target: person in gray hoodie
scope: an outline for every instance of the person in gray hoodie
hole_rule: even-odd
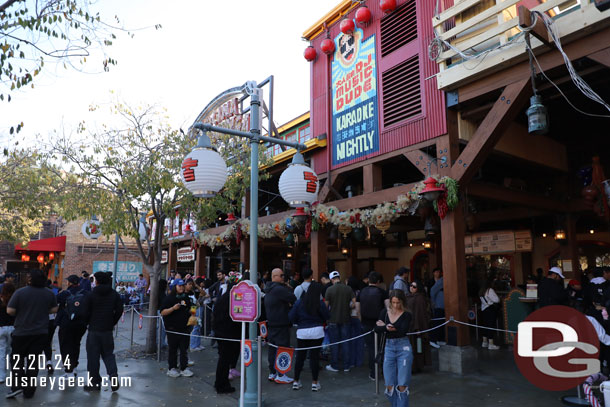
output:
[[[292,291],[284,282],[284,273],[279,267],[272,270],[271,282],[266,283],[264,302],[267,319],[268,334],[267,339],[269,343],[277,346],[286,347],[290,347],[290,327],[289,312],[292,305],[296,302],[296,298]],[[282,384],[292,383],[293,379],[276,371],[275,367],[276,347],[270,346],[268,352],[268,363],[270,373],[267,380]]]
[[[444,285],[441,268],[434,268],[433,273],[435,282],[430,291],[431,302],[433,309],[433,326],[437,326],[444,322],[438,318],[445,318],[444,295]],[[430,344],[437,349],[441,345],[445,344],[445,328],[438,328],[430,332]]]

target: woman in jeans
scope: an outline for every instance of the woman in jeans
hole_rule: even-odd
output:
[[[385,394],[393,407],[408,407],[409,403],[408,399],[413,359],[412,347],[407,335],[411,323],[412,315],[406,308],[406,298],[403,290],[389,290],[389,308],[381,311],[375,330],[385,334],[385,347],[383,369],[385,384]]]
[[[312,282],[306,292],[297,301],[290,311],[289,316],[290,322],[297,325],[297,346],[300,348],[317,347],[309,350],[310,354],[310,366],[312,374],[312,391],[318,391],[322,388],[318,381],[320,348],[324,338],[324,332],[323,325],[331,317],[328,308],[322,299],[322,285],[317,282]],[[303,387],[300,381],[300,376],[307,354],[307,350],[298,350],[296,356],[293,387],[293,390],[298,390]]]
[[[4,383],[6,376],[7,355],[11,355],[11,334],[14,329],[14,323],[15,317],[8,315],[6,312],[7,305],[12,295],[15,291],[14,285],[9,282],[5,282],[2,286],[0,293],[0,383]]]

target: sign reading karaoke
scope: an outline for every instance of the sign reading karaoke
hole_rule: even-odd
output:
[[[332,135],[332,165],[336,166],[348,161],[367,156],[379,150],[378,102],[376,74],[375,39],[374,35],[363,41],[363,29],[356,29],[352,35],[341,34],[335,38],[336,49],[332,65],[332,89],[333,95],[332,120],[333,124]]]

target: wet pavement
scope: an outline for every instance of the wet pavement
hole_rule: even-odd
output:
[[[113,393],[107,387],[100,392],[87,393],[81,388],[67,388],[63,390],[39,387],[33,399],[25,400],[20,396],[10,400],[0,399],[0,406],[118,406],[141,405],[148,407],[201,405],[206,406],[238,406],[238,392],[231,395],[216,395],[213,386],[217,356],[216,349],[211,348],[208,341],[204,340],[205,350],[190,353],[190,359],[196,362],[191,369],[196,374],[190,378],[171,378],[166,375],[167,365],[165,352],[161,363],[157,362],[156,357],[144,357],[140,351],[145,341],[146,319],[142,330],[138,329],[137,319],[134,324],[134,348],[130,352],[130,319],[127,315],[124,322],[120,322],[116,344],[117,362],[120,376],[131,379],[131,385]],[[480,350],[475,373],[463,376],[435,371],[434,367],[428,367],[424,372],[413,376],[411,387],[410,405],[431,407],[450,406],[474,406],[478,407],[495,406],[561,406],[561,396],[571,393],[547,392],[537,389],[522,377],[513,361],[511,349],[505,349],[498,351]],[[322,370],[320,374],[321,392],[310,391],[311,380],[307,361],[302,377],[303,388],[298,391],[292,390],[291,385],[281,385],[267,381],[266,355],[263,355],[263,393],[264,405],[269,407],[290,406],[389,406],[388,402],[383,395],[383,385],[380,383],[381,395],[375,395],[375,383],[368,378],[368,369],[364,367],[357,368],[348,373],[334,373]],[[80,364],[77,369],[78,375],[86,375],[85,335],[83,339]],[[54,348],[56,353],[59,349],[56,335]],[[233,381],[235,387],[239,388],[239,378]],[[55,377],[61,376],[61,372],[55,372]],[[1,394],[8,390],[3,388]],[[106,373],[103,366],[101,372]]]

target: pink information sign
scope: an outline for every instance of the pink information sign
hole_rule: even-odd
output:
[[[250,281],[244,280],[233,287],[230,292],[230,315],[233,321],[240,322],[254,322],[260,317],[260,291],[259,287]]]

